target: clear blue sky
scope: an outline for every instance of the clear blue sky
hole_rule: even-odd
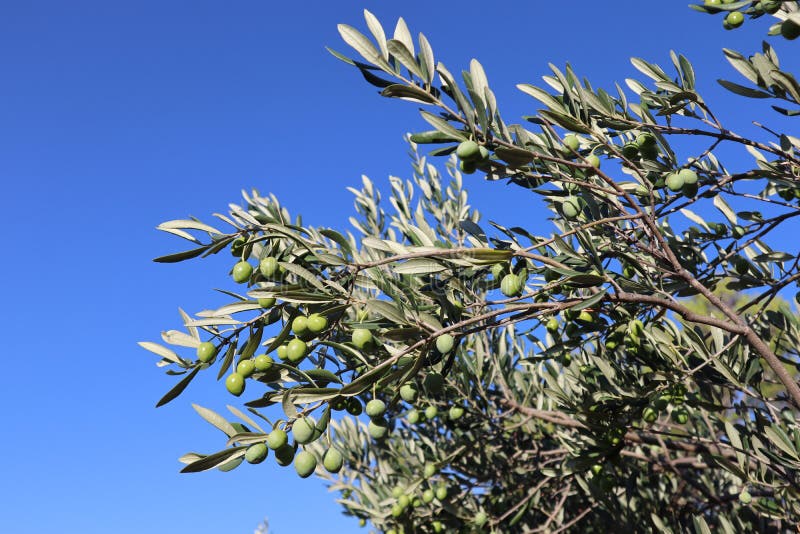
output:
[[[426,32],[437,56],[456,73],[474,56],[483,63],[508,119],[531,112],[534,102],[513,88],[519,82],[538,83],[549,62],[562,66],[568,60],[599,87],[636,74],[626,58],[634,54],[667,65],[670,47],[685,53],[697,66],[701,87],[716,95],[715,78],[737,78],[720,53],[722,45],[753,52],[766,25],[725,33],[719,21],[688,11],[685,1],[459,2],[296,2],[169,0],[129,2],[29,0],[5,3],[0,23],[0,176],[3,186],[1,218],[3,232],[0,274],[5,371],[0,396],[3,407],[0,533],[250,533],[265,515],[277,533],[358,531],[355,521],[344,517],[319,479],[302,480],[271,461],[225,473],[180,475],[177,458],[187,450],[213,451],[222,444],[221,435],[193,413],[190,400],[221,411],[231,399],[210,376],[201,378],[178,400],[156,411],[154,403],[175,381],[154,367],[156,358],[136,346],[138,340],[157,340],[161,330],[179,327],[178,305],[193,313],[219,301],[210,288],[224,284],[230,258],[160,266],[150,260],[184,245],[153,228],[161,221],[193,215],[205,218],[239,200],[242,187],[274,192],[294,212],[303,212],[308,222],[343,228],[353,205],[345,186],[357,184],[362,173],[385,185],[388,174],[409,175],[403,132],[426,128],[412,105],[380,98],[354,71],[325,52],[325,44],[348,53],[335,28],[340,21],[364,28],[361,10],[369,7],[390,29],[401,14],[414,32]],[[507,224],[536,224],[531,198],[473,179],[475,205]],[[730,109],[722,115],[738,127],[745,120]],[[776,44],[788,59],[787,44]]]

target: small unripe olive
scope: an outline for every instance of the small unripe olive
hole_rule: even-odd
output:
[[[580,214],[582,210],[580,202],[578,198],[573,196],[565,198],[561,205],[561,211],[566,219],[575,219]]]
[[[254,362],[256,370],[261,371],[266,371],[273,367],[274,362],[272,358],[265,354],[261,354],[256,356]]]
[[[295,450],[290,444],[285,444],[275,450],[275,458],[277,463],[282,466],[286,466],[292,463],[295,455]]]
[[[402,399],[407,402],[412,403],[416,400],[418,393],[417,388],[413,384],[407,383],[401,386],[399,392]]]
[[[580,142],[577,136],[573,134],[567,134],[563,139],[563,144],[568,148],[573,151],[578,151],[580,144]]]
[[[267,445],[263,443],[256,443],[249,446],[246,450],[245,454],[245,458],[248,463],[254,464],[258,464],[262,462],[267,457],[268,451]]]
[[[282,361],[287,361],[288,359],[288,344],[282,344],[277,347],[276,351],[278,358]]]
[[[299,336],[306,332],[308,327],[307,322],[307,317],[300,315],[293,319],[291,329],[295,335]]]
[[[201,362],[206,363],[212,360],[216,354],[216,346],[211,342],[207,341],[199,344],[197,348],[197,357]]]
[[[437,470],[436,465],[432,463],[426,463],[424,466],[423,475],[425,478],[429,478],[436,474]]]
[[[292,435],[296,443],[305,444],[310,443],[313,439],[315,432],[316,421],[311,416],[297,418],[292,425]]]
[[[461,159],[467,161],[471,161],[480,158],[480,147],[476,142],[471,140],[467,140],[460,143],[456,150],[456,155]]]
[[[296,471],[301,478],[306,478],[310,476],[316,468],[317,462],[316,457],[308,451],[302,450],[295,456],[294,463]]]
[[[325,453],[323,457],[323,465],[328,472],[333,473],[338,473],[342,468],[344,459],[340,451],[334,447],[330,447]]]
[[[351,338],[353,344],[360,349],[364,349],[366,347],[371,344],[373,337],[371,331],[367,329],[359,328],[355,328],[352,333]]]
[[[371,399],[366,405],[365,411],[368,417],[374,418],[381,417],[386,411],[386,405],[384,401],[380,399]]]
[[[501,293],[508,297],[518,296],[521,292],[523,284],[519,276],[511,273],[505,275],[501,281]]]
[[[448,334],[443,334],[438,336],[435,343],[438,351],[443,354],[450,352],[453,348],[454,344],[454,339],[452,335]]]
[[[283,429],[275,428],[268,434],[267,439],[267,444],[270,449],[276,450],[284,446],[288,443],[288,437],[287,433]]]
[[[249,280],[253,270],[252,265],[245,261],[241,261],[234,265],[232,272],[232,276],[233,280],[237,283],[243,283]]]
[[[308,350],[308,346],[302,339],[294,338],[288,343],[286,352],[287,358],[291,363],[296,363],[302,360],[306,355]]]
[[[254,373],[255,369],[255,362],[251,359],[241,360],[237,365],[236,372],[245,378],[250,377]]]
[[[245,380],[243,376],[237,373],[232,373],[227,377],[225,382],[226,388],[230,393],[236,396],[240,396],[243,392],[245,388]]]
[[[328,320],[325,316],[315,313],[309,316],[307,320],[307,327],[309,331],[316,334],[320,333],[326,329],[328,324]]]
[[[458,420],[463,416],[464,412],[464,408],[461,406],[455,405],[457,406],[453,406],[449,409],[448,416],[450,420]]]
[[[262,275],[267,278],[271,278],[278,270],[279,266],[277,258],[272,257],[266,257],[259,262],[259,270]]]
[[[269,308],[273,306],[276,302],[276,299],[272,297],[268,297],[270,298],[259,298],[258,301],[259,306],[263,308]]]
[[[368,432],[371,437],[377,440],[384,438],[387,434],[389,429],[388,424],[385,420],[379,419],[371,419],[368,424]]]

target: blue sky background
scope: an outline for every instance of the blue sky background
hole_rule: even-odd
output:
[[[194,415],[190,401],[222,411],[231,398],[211,376],[201,376],[177,401],[156,411],[154,404],[174,382],[154,366],[157,358],[135,345],[138,340],[158,340],[160,331],[181,326],[177,307],[193,313],[220,301],[210,288],[224,285],[231,258],[224,254],[202,262],[156,265],[150,259],[180,249],[185,243],[153,229],[161,221],[194,215],[206,219],[239,199],[242,187],[275,193],[293,213],[302,212],[309,223],[344,228],[353,205],[346,188],[366,174],[385,187],[387,175],[410,175],[402,133],[427,128],[411,104],[380,98],[357,72],[326,53],[325,44],[349,54],[335,28],[342,21],[364,29],[362,8],[373,10],[390,33],[398,16],[404,16],[413,33],[426,33],[438,58],[457,73],[475,56],[483,63],[507,121],[533,111],[535,102],[515,89],[516,82],[538,83],[550,62],[562,67],[567,60],[597,88],[637,74],[627,60],[632,54],[668,66],[668,51],[675,48],[695,62],[700,87],[731,127],[747,133],[749,119],[763,116],[761,103],[734,99],[715,86],[717,77],[739,80],[720,53],[723,46],[753,53],[767,27],[763,20],[726,33],[720,21],[688,10],[685,1],[642,2],[638,0],[549,2],[373,2],[154,1],[124,2],[27,0],[5,3],[0,21],[0,167],[3,236],[0,274],[5,371],[0,394],[3,413],[0,533],[250,533],[265,515],[276,533],[357,531],[356,521],[344,517],[319,479],[300,480],[291,468],[279,469],[272,459],[259,466],[243,466],[231,473],[179,474],[178,456],[190,450],[210,452],[223,445],[222,435]],[[504,224],[536,226],[542,215],[531,198],[473,178],[472,203]],[[773,39],[786,60],[791,44]]]

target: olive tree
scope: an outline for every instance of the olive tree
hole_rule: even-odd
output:
[[[636,57],[631,62],[643,75],[609,91],[591,86],[568,66],[544,76],[544,85],[520,84],[517,88],[534,99],[525,123],[506,122],[481,64],[474,59],[458,78],[438,59],[424,34],[415,39],[401,18],[390,37],[375,16],[365,11],[367,31],[340,24],[339,31],[355,57],[333,52],[388,97],[417,103],[431,129],[409,135],[413,173],[410,179],[390,178],[388,197],[367,178],[354,193],[356,210],[349,229],[307,226],[271,195],[248,192],[212,225],[194,219],[168,221],[158,228],[193,242],[195,248],[155,259],[171,263],[219,253],[233,253],[232,276],[240,291],[222,291],[231,301],[217,309],[182,315],[184,329],[163,332],[163,344],[143,342],[169,374],[183,376],[157,404],[172,401],[201,372],[213,372],[245,406],[228,406],[232,419],[195,404],[198,413],[227,436],[216,453],[183,455],[184,472],[232,468],[272,457],[306,477],[316,472],[340,493],[343,509],[384,532],[601,532],[624,527],[636,531],[781,532],[800,522],[800,389],[798,381],[800,322],[787,301],[800,281],[798,250],[780,250],[800,213],[800,139],[763,125],[761,138],[748,138],[728,129],[695,86],[696,73],[687,58],[671,52],[669,71]],[[724,55],[745,80],[719,82],[742,98],[774,99],[777,114],[800,115],[800,84],[780,66],[775,48],[765,42],[762,51],[749,56],[727,49]],[[465,174],[510,184],[539,201],[550,217],[524,228],[483,221],[467,196]],[[695,9],[722,16],[730,29],[750,18],[775,17],[768,33],[791,40],[800,34],[798,2],[708,0]],[[744,168],[730,169],[717,154],[725,152]]]

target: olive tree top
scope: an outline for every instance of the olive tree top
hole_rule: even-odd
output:
[[[341,492],[344,509],[386,532],[609,530],[623,525],[635,531],[782,531],[800,522],[800,428],[795,420],[800,404],[797,370],[800,322],[784,298],[800,281],[798,250],[781,250],[800,210],[800,138],[763,126],[759,139],[749,139],[727,128],[696,87],[694,68],[684,56],[670,52],[671,72],[636,57],[631,61],[643,77],[605,91],[580,78],[569,65],[544,77],[544,85],[519,84],[534,106],[523,124],[506,122],[482,65],[475,59],[458,78],[436,56],[424,34],[415,39],[401,18],[390,38],[374,15],[364,12],[369,35],[343,23],[338,29],[356,57],[331,52],[357,69],[383,96],[417,103],[431,130],[411,134],[413,177],[390,179],[389,203],[367,177],[354,192],[356,213],[350,231],[304,225],[271,195],[244,193],[244,202],[215,217],[225,230],[194,220],[172,220],[158,227],[194,243],[194,249],[155,259],[171,263],[230,250],[236,258],[231,274],[241,290],[224,292],[231,301],[220,308],[183,316],[185,331],[164,331],[162,344],[143,342],[180,381],[159,402],[159,406],[177,397],[200,371],[214,370],[232,394],[246,397],[246,411],[229,405],[236,422],[196,405],[199,414],[227,435],[227,445],[217,453],[183,455],[184,472],[236,468],[243,460],[260,464],[271,449],[281,466],[293,462],[301,477],[316,471]],[[774,47],[766,43],[751,57],[726,49],[725,56],[745,80],[719,82],[741,98],[771,99],[778,114],[800,115],[800,83],[781,67]],[[464,180],[470,174],[514,185],[549,209],[549,230],[538,220],[525,229],[484,222],[469,202]],[[768,33],[791,40],[800,34],[798,2],[708,1],[697,10],[722,14],[726,27],[735,28],[747,18],[776,17]],[[730,171],[717,153],[734,154],[749,167]]]

